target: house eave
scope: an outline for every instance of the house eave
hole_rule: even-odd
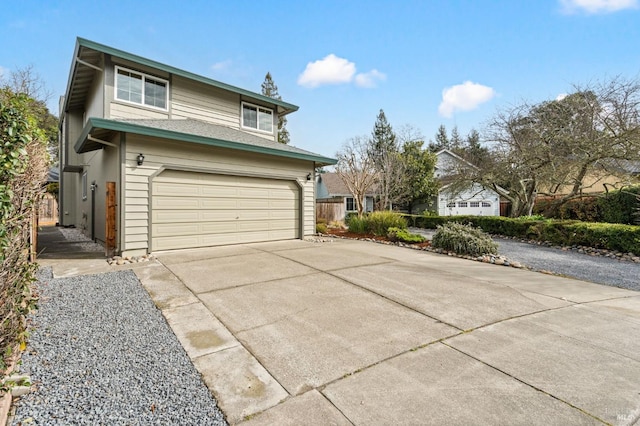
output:
[[[122,132],[189,143],[193,143],[248,152],[314,162],[316,166],[325,166],[337,164],[337,160],[330,158],[312,154],[284,151],[273,148],[213,138],[197,135],[143,126],[133,123],[97,118],[89,119],[76,143],[73,147],[77,153],[84,153],[104,148],[105,144],[101,144],[97,138],[89,138],[93,134],[108,134],[112,132]]]
[[[279,117],[297,111],[299,107],[293,104],[269,97],[237,87],[206,77],[149,59],[118,49],[85,39],[78,37],[76,43],[65,97],[64,112],[72,107],[70,103],[72,89],[79,67],[88,68],[95,72],[95,65],[84,61],[80,56],[82,48],[89,49],[94,51],[130,61],[175,75],[235,93],[246,99],[252,99],[263,103],[275,105]]]

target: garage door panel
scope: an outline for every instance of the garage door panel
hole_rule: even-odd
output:
[[[190,198],[186,197],[166,197],[154,196],[152,199],[152,206],[154,210],[164,210],[169,209],[174,210],[178,210],[199,209],[199,198],[193,197]]]
[[[165,171],[154,180],[152,190],[152,250],[163,250],[251,242],[298,238],[300,217],[299,188],[295,182],[234,176],[205,174],[190,172]]]
[[[178,196],[199,196],[199,190],[198,186],[194,185],[182,185],[174,183],[163,182],[155,183],[154,190],[154,195],[171,196],[173,195]]]

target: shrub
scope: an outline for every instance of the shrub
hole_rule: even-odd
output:
[[[358,218],[358,214],[355,212],[350,212],[346,214],[345,217],[344,221],[345,225],[349,226],[349,224],[352,218]]]
[[[432,241],[432,246],[438,248],[464,255],[477,256],[485,254],[497,254],[497,245],[488,234],[484,233],[481,229],[455,222],[451,222],[438,226],[437,231],[434,235]]]
[[[412,244],[415,243],[421,243],[425,241],[425,238],[421,235],[411,233],[406,230],[395,227],[390,227],[388,230],[387,237],[392,241],[398,241]]]
[[[316,225],[316,233],[320,233],[323,234],[327,233],[327,227],[326,223],[324,223],[318,222]]]
[[[370,232],[377,236],[386,236],[389,228],[392,227],[403,229],[407,229],[407,223],[400,213],[389,211],[377,211],[367,215],[368,227]]]
[[[0,89],[0,293],[0,380],[6,367],[7,358],[17,345],[24,345],[26,316],[35,305],[36,299],[30,288],[35,278],[36,265],[29,262],[29,234],[33,207],[42,196],[47,170],[46,140],[42,131],[38,129],[36,120],[29,108],[31,101],[26,96],[13,94],[7,89]]]
[[[621,190],[613,191],[598,200],[598,202],[601,212],[602,221],[610,223],[630,224],[634,224],[637,218],[635,214],[640,206],[637,196],[640,195],[640,186],[625,188]]]
[[[367,218],[366,216],[360,217],[354,214],[349,220],[347,224],[349,231],[360,234],[366,234],[369,230]]]

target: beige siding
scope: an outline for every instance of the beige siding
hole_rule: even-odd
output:
[[[76,198],[76,211],[79,212],[74,224],[88,236],[91,236],[91,224],[94,223],[94,238],[101,242],[105,242],[106,224],[106,182],[116,182],[117,192],[119,187],[119,177],[118,148],[108,146],[103,149],[81,154],[79,160],[87,174],[87,200],[82,200],[82,172],[75,179],[75,193],[71,196]],[[93,194],[90,188],[92,181],[98,186]],[[91,208],[92,195],[95,197],[95,213]],[[66,186],[67,191],[71,188]],[[110,142],[115,143],[115,139]]]
[[[110,103],[110,119],[166,119],[169,117],[168,112],[158,110],[154,110],[146,107],[138,106],[131,104],[131,105],[116,101]]]
[[[171,96],[171,109],[172,113],[171,118],[180,119],[190,118],[238,129],[240,128],[240,98],[238,94],[232,93],[197,82],[188,80],[181,77],[175,76],[172,81]]]
[[[313,181],[306,181],[307,174],[313,171],[313,162],[293,160],[270,156],[247,153],[238,151],[138,136],[128,135],[127,139],[125,204],[124,243],[123,252],[141,251],[148,248],[147,241],[140,238],[148,238],[150,221],[148,205],[150,194],[149,179],[163,168],[172,169],[184,169],[222,174],[233,174],[296,181],[303,185],[302,200],[303,209],[302,216],[304,220],[303,229],[305,235],[312,234],[314,230],[314,214]],[[145,154],[145,160],[143,166],[136,166],[136,156],[141,152]],[[147,221],[147,226],[142,226],[140,221]]]

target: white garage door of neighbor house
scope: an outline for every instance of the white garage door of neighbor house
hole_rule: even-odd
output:
[[[168,170],[163,172],[153,180],[152,193],[152,251],[164,250],[299,238],[300,230],[300,193],[298,185],[292,181]]]
[[[485,200],[474,200],[472,201],[461,201],[451,202],[447,204],[447,215],[479,215],[490,216],[495,214],[491,201]]]

